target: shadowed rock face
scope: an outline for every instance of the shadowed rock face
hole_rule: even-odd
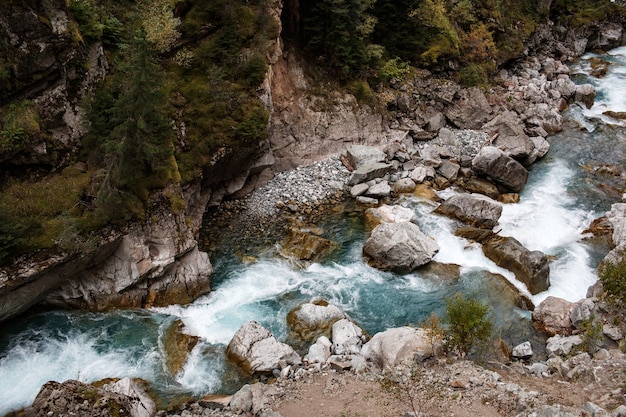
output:
[[[528,180],[528,171],[518,162],[514,159],[508,156],[498,148],[491,146],[485,146],[474,159],[472,163],[473,168],[477,173],[491,179],[508,190],[515,192],[520,192]]]

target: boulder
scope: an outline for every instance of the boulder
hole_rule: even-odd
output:
[[[460,95],[460,100],[455,100],[453,105],[448,108],[446,116],[454,125],[460,129],[478,129],[489,119],[492,112],[491,106],[480,88],[476,87],[461,90]]]
[[[590,299],[584,299],[574,304],[570,312],[570,320],[572,324],[576,329],[580,329],[584,322],[589,320],[592,317],[595,306],[595,303]]]
[[[394,184],[393,188],[394,192],[398,194],[405,193],[411,193],[415,190],[416,184],[412,179],[407,177],[408,178],[403,178],[399,180]]]
[[[129,398],[131,407],[130,414],[131,417],[151,417],[155,415],[157,410],[156,404],[148,394],[142,385],[136,381],[126,377],[114,382],[110,383],[103,386],[103,389],[107,391],[123,395]]]
[[[534,148],[534,144],[524,130],[524,125],[517,114],[512,111],[505,111],[497,116],[480,128],[491,136],[496,138],[492,142],[493,145],[501,150],[507,155],[513,158],[524,158],[529,156]]]
[[[408,273],[430,261],[438,251],[439,247],[435,241],[422,233],[418,226],[409,222],[381,224],[374,229],[363,247],[363,253],[371,265],[382,270],[387,270],[401,274]]]
[[[490,229],[497,225],[502,212],[502,206],[498,203],[488,197],[478,194],[458,194],[449,198],[439,205],[434,212],[443,215],[460,220],[476,227]]]
[[[279,342],[271,332],[255,321],[251,321],[243,325],[234,335],[229,344],[226,352],[229,359],[233,361],[250,374],[261,373],[270,373],[275,369],[280,369],[279,362],[284,360],[288,365],[298,365],[302,362],[300,356],[289,346],[283,343]]]
[[[332,353],[335,355],[345,355],[358,354],[361,350],[363,342],[363,332],[361,328],[348,319],[342,319],[335,322],[332,326]]]
[[[528,171],[518,162],[514,159],[508,156],[498,148],[491,146],[486,146],[481,149],[472,162],[473,169],[479,174],[491,179],[498,184],[513,192],[520,192],[526,183],[528,178]]]
[[[537,324],[540,329],[551,335],[570,335],[573,329],[570,317],[574,304],[563,299],[551,296],[549,296],[539,304],[532,313],[532,318]]]
[[[267,408],[271,402],[271,396],[275,395],[279,392],[273,386],[262,383],[256,383],[251,385],[249,384],[244,385],[240,390],[233,394],[229,404],[230,409],[240,413],[244,413],[255,416],[260,415],[263,409]]]
[[[616,326],[609,323],[607,323],[602,326],[602,333],[610,339],[616,342],[620,341],[623,337],[623,335],[620,329]]]
[[[594,103],[595,99],[596,93],[594,86],[589,84],[576,85],[575,96],[575,101],[578,102],[583,103],[588,109],[592,107]]]
[[[484,179],[472,177],[473,178],[462,179],[457,181],[457,185],[461,186],[464,190],[470,193],[477,193],[482,194],[489,197],[494,200],[497,199],[500,193],[496,186],[492,183]]]
[[[549,277],[550,271],[547,256],[539,251],[530,251],[523,246],[519,241],[511,237],[493,235],[483,243],[483,251],[487,257],[493,261],[499,266],[509,270],[515,274],[516,278],[526,285],[531,294],[535,294],[547,290],[550,284]]]
[[[443,343],[440,337],[433,335],[426,329],[409,327],[400,327],[386,330],[386,331],[375,334],[371,340],[363,346],[361,353],[365,358],[383,369],[390,369],[405,362],[417,359],[421,361],[439,354],[443,353]]]
[[[415,219],[415,212],[408,208],[397,205],[389,206],[391,205],[382,205],[378,207],[365,209],[365,225],[372,229],[382,223],[391,223],[410,222]]]
[[[180,319],[176,319],[169,327],[165,333],[163,341],[163,347],[166,357],[166,365],[170,374],[174,376],[178,374],[183,368],[189,354],[199,341],[199,337],[190,335],[183,333],[184,324]]]
[[[78,417],[112,417],[122,415],[133,417],[153,417],[157,411],[154,403],[145,393],[143,389],[129,380],[122,383],[116,389],[133,394],[132,398],[125,394],[100,388],[74,380],[69,380],[64,382],[49,382],[43,385],[31,406],[19,412],[15,415],[36,416],[63,416],[70,415]]]
[[[317,339],[323,335],[327,337],[331,336],[332,325],[337,321],[341,319],[350,318],[340,308],[323,300],[319,299],[306,303],[302,304],[289,312],[287,316],[287,324],[290,330],[299,338],[304,341],[312,341]]]
[[[434,178],[436,176],[436,172],[434,168],[430,166],[418,166],[411,172],[410,177],[415,183],[421,183],[425,180]]]
[[[566,99],[570,98],[570,97],[574,96],[577,87],[575,83],[568,77],[562,77],[564,78],[559,78],[553,83],[553,87]]]
[[[375,147],[355,144],[351,144],[348,148],[345,155],[349,165],[355,170],[368,163],[384,162],[386,158],[385,152]]]
[[[455,182],[459,174],[460,166],[455,163],[448,160],[443,160],[440,166],[436,170],[436,172],[451,182]]]
[[[413,192],[413,196],[418,198],[435,202],[441,201],[441,199],[434,189],[429,186],[425,184],[417,184]]]
[[[579,335],[569,336],[556,335],[547,339],[546,350],[549,355],[568,355],[574,346],[582,345],[583,341]]]
[[[518,345],[513,348],[511,356],[515,358],[522,359],[528,359],[532,357],[533,353],[531,342],[527,341]]]
[[[351,196],[354,197],[360,196],[366,193],[369,188],[369,185],[362,183],[355,185],[351,187],[350,192]]]
[[[388,181],[383,180],[383,181],[369,187],[369,188],[365,194],[370,197],[377,198],[381,198],[388,197],[391,193],[391,187]]]
[[[369,162],[362,165],[353,172],[349,180],[349,184],[354,185],[360,183],[366,182],[374,179],[382,177],[389,172],[393,168],[390,164],[378,162]]]
[[[283,255],[300,260],[315,262],[326,256],[337,248],[337,244],[330,240],[307,232],[298,228],[291,227],[288,235],[282,244],[281,249]]]
[[[331,355],[331,351],[332,343],[327,336],[322,336],[317,339],[317,341],[309,347],[308,354],[304,356],[304,361],[310,363],[324,363],[328,360]]]

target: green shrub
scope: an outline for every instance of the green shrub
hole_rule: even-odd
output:
[[[599,278],[603,286],[607,300],[621,308],[626,308],[626,249],[617,254],[620,260],[616,263],[608,262],[603,263],[599,269]]]
[[[387,61],[381,69],[381,75],[388,79],[397,78],[401,78],[410,72],[409,63],[402,61],[399,57],[397,57]]]
[[[445,337],[445,343],[450,350],[464,357],[473,349],[487,343],[491,339],[493,332],[493,325],[488,306],[482,303],[474,297],[466,298],[462,293],[458,293],[446,300],[446,311],[445,322],[447,326],[447,331]]]
[[[40,126],[38,120],[38,115],[31,102],[27,100],[24,100],[19,102],[13,103],[6,108],[0,111],[0,151],[1,159],[5,159],[25,149],[29,137],[40,132]]]

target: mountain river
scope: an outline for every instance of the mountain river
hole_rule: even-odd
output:
[[[360,216],[332,216],[320,224],[326,236],[339,243],[340,248],[332,258],[301,268],[269,251],[257,255],[257,262],[246,263],[228,251],[210,255],[215,267],[212,292],[189,305],[136,311],[119,311],[103,314],[56,311],[26,315],[0,327],[0,416],[31,403],[42,385],[47,381],[73,379],[89,382],[112,377],[139,377],[147,381],[165,399],[188,395],[199,396],[209,393],[233,393],[245,380],[225,359],[225,348],[237,329],[246,321],[257,320],[283,341],[287,337],[286,316],[291,309],[314,297],[321,297],[340,307],[371,335],[386,328],[419,323],[433,312],[443,315],[443,299],[459,291],[475,295],[491,306],[499,336],[512,345],[531,339],[534,349],[540,350],[541,337],[533,330],[529,312],[517,308],[502,294],[503,284],[493,274],[501,274],[528,295],[526,288],[509,273],[486,258],[479,247],[453,235],[456,221],[431,214],[433,205],[411,197],[398,203],[416,210],[418,224],[425,233],[435,238],[441,248],[434,260],[461,266],[459,280],[441,280],[431,274],[417,273],[400,276],[375,270],[362,261],[361,249],[366,236]],[[588,287],[597,280],[595,268],[609,248],[584,239],[583,231],[621,198],[616,179],[596,168],[605,165],[624,165],[626,158],[626,132],[623,122],[602,115],[607,110],[626,112],[626,46],[602,55],[587,54],[571,67],[576,83],[593,83],[597,90],[596,104],[589,110],[574,104],[565,115],[568,121],[563,132],[550,138],[551,150],[545,158],[534,165],[519,204],[505,205],[498,229],[501,235],[513,236],[531,250],[540,250],[555,258],[551,263],[551,288],[531,297],[536,305],[551,294],[574,302],[585,296]],[[184,324],[184,332],[200,338],[180,373],[170,376],[166,366],[164,337],[169,327],[179,318]],[[592,56],[611,62],[608,74],[600,79],[589,76]],[[454,192],[447,190],[440,194],[444,197]]]

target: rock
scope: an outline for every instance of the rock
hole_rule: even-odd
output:
[[[411,178],[402,178],[395,183],[393,187],[394,192],[398,194],[405,193],[411,193],[415,190],[416,184]]]
[[[524,125],[517,114],[512,111],[506,111],[497,116],[480,128],[491,136],[496,138],[492,142],[493,145],[502,151],[508,156],[520,159],[528,157],[534,149],[533,143],[524,130]]]
[[[563,336],[558,334],[554,336],[547,339],[546,351],[550,355],[554,354],[557,355],[568,355],[573,347],[580,345],[584,342],[583,341],[580,336],[576,335],[572,336]]]
[[[460,237],[478,242],[482,242],[488,238],[493,234],[492,230],[481,228],[467,226],[465,227],[461,227],[456,229],[454,235]]]
[[[349,320],[345,319],[341,319],[333,324],[332,329],[332,353],[335,355],[346,355],[357,354],[361,351],[363,332],[361,328]]]
[[[595,304],[592,300],[588,299],[584,299],[574,304],[570,312],[570,320],[572,324],[576,329],[580,329],[583,323],[584,322],[590,319],[594,310]]]
[[[549,375],[549,368],[546,364],[538,362],[526,367],[528,371],[538,377],[547,376]]]
[[[581,85],[577,85],[575,92],[575,101],[583,103],[588,109],[592,107],[594,103],[595,99],[596,93],[594,86],[590,84],[585,84]]]
[[[355,198],[357,202],[363,205],[370,206],[377,206],[379,202],[378,199],[373,198],[364,196],[359,196]]]
[[[365,222],[366,226],[372,229],[382,223],[391,223],[410,222],[415,219],[415,212],[408,208],[397,205],[389,206],[391,205],[382,205],[378,207],[365,209]]]
[[[444,177],[451,182],[456,181],[460,169],[459,165],[448,160],[443,160],[440,166],[435,171]]]
[[[619,341],[623,338],[623,334],[622,333],[618,327],[608,323],[607,323],[602,326],[602,328],[603,334],[613,341]]]
[[[32,405],[23,410],[23,415],[30,416],[63,416],[70,415],[80,417],[115,417],[122,415],[133,417],[151,417],[155,415],[156,409],[154,402],[145,396],[145,392],[141,389],[141,396],[146,400],[145,409],[141,409],[142,405],[140,397],[132,398],[123,394],[86,384],[73,380],[69,380],[62,383],[56,382],[49,382],[43,385]],[[128,392],[135,392],[130,389],[131,384],[122,383],[129,388]],[[123,385],[119,389],[124,390]]]
[[[355,144],[351,144],[346,151],[346,157],[349,164],[355,171],[364,165],[371,163],[384,162],[386,158],[385,152],[375,147]]]
[[[517,193],[502,193],[504,194],[500,194],[497,198],[498,201],[504,204],[516,204],[520,202],[520,195]]]
[[[189,354],[199,341],[199,337],[188,335],[183,332],[184,326],[183,322],[179,319],[177,319],[166,330],[163,342],[163,346],[166,357],[166,365],[171,376],[177,375],[183,368]]]
[[[351,187],[350,192],[350,193],[352,197],[356,197],[365,194],[369,188],[369,185],[368,185],[364,183],[360,183],[355,185]]]
[[[273,336],[271,332],[255,321],[252,321],[245,324],[235,333],[228,346],[226,351],[228,358],[236,363],[243,369],[251,374],[258,373],[270,373],[275,369],[280,369],[279,361],[284,360],[291,365],[299,365],[301,362],[301,358],[292,348],[285,344],[280,342]]]
[[[511,191],[516,192],[521,191],[527,181],[528,175],[528,171],[518,162],[497,148],[492,146],[487,146],[482,148],[472,162],[472,167],[476,172],[489,178]]]
[[[550,144],[544,137],[540,136],[534,136],[530,138],[533,143],[534,148],[529,156],[523,161],[524,165],[528,166],[534,163],[538,159],[543,158],[548,152],[550,148]]]
[[[496,186],[492,183],[484,179],[472,177],[473,178],[462,179],[457,181],[457,185],[460,185],[463,189],[469,193],[477,193],[485,195],[493,199],[497,199],[500,193]]]
[[[366,193],[367,196],[375,198],[381,198],[388,197],[391,193],[391,187],[388,181],[384,180],[370,187]]]
[[[283,255],[300,260],[315,262],[328,255],[337,248],[337,244],[330,240],[307,232],[298,228],[291,227],[288,235],[282,243],[281,250]]]
[[[539,304],[532,313],[532,319],[538,324],[541,329],[550,335],[570,335],[573,327],[570,319],[571,311],[573,307],[573,303],[567,301],[553,296],[549,296]]]
[[[550,284],[549,277],[550,270],[547,256],[539,251],[530,251],[514,238],[495,235],[483,242],[483,251],[487,257],[493,261],[498,265],[509,270],[515,274],[516,278],[525,284],[532,295],[547,290]]]
[[[252,413],[252,415],[258,415],[262,410],[268,406],[269,402],[269,394],[271,394],[274,389],[270,386],[260,383],[251,384],[245,384],[242,388],[233,395],[229,405],[230,409],[240,412],[247,413]]]
[[[623,405],[623,404],[614,409],[612,413],[613,417],[626,417],[626,405]]]
[[[532,357],[533,353],[532,347],[530,342],[528,341],[527,341],[514,347],[512,351],[512,357],[520,359],[528,359]]]
[[[425,130],[429,132],[437,132],[446,125],[446,117],[443,113],[437,112],[427,120],[427,122],[425,126]]]
[[[583,404],[582,409],[591,417],[611,417],[609,413],[601,407],[597,405],[592,402],[587,402]]]
[[[398,365],[417,359],[421,361],[439,354],[443,353],[443,342],[439,337],[432,335],[426,330],[421,328],[405,327],[387,329],[386,331],[375,334],[371,340],[363,346],[361,353],[365,358],[383,369],[391,369]]]
[[[446,113],[447,118],[459,129],[479,129],[490,117],[492,110],[482,90],[476,87],[461,90],[461,94],[460,100],[456,100],[453,105],[449,107]]]
[[[150,417],[154,416],[157,410],[156,404],[139,383],[127,377],[113,383],[107,384],[102,388],[108,391],[124,395],[129,398],[131,407],[130,414],[133,417]]]
[[[390,164],[378,162],[369,162],[362,165],[353,172],[348,183],[352,185],[369,181],[373,179],[382,177],[389,172],[393,168]]]
[[[441,200],[438,194],[429,186],[425,184],[417,184],[415,189],[412,195],[421,199],[437,202]]]
[[[202,397],[197,403],[202,407],[210,409],[218,409],[216,410],[222,409],[228,406],[232,400],[232,396],[228,395],[221,395],[209,394]]]
[[[577,87],[575,83],[568,77],[564,78],[558,78],[553,84],[554,87],[566,100],[574,95]]]
[[[320,336],[314,344],[309,347],[308,354],[304,357],[304,361],[311,363],[326,363],[331,355],[331,351],[332,343],[326,336]]]
[[[606,360],[610,359],[611,355],[609,351],[603,348],[601,348],[596,352],[594,353],[593,358],[597,360]]]
[[[610,224],[612,228],[612,238],[613,244],[617,247],[621,246],[626,244],[626,203],[614,203],[611,207],[610,211],[606,213],[606,219]]]
[[[436,172],[434,168],[430,166],[418,166],[411,172],[410,177],[415,183],[419,184],[423,182],[427,179],[431,179],[436,176]]]
[[[363,253],[371,265],[379,269],[386,270],[401,274],[408,273],[430,261],[438,251],[439,247],[434,240],[423,234],[417,225],[409,222],[381,224],[374,229],[363,247]]]
[[[290,311],[287,315],[287,324],[290,330],[300,339],[304,341],[310,341],[315,340],[322,336],[330,337],[333,324],[338,320],[349,318],[340,308],[323,300],[319,299],[301,305]]]
[[[436,168],[441,165],[442,161],[441,156],[442,147],[435,145],[427,145],[420,152],[422,166],[423,165],[427,167],[431,167]],[[415,182],[421,182],[420,180]]]
[[[458,194],[449,198],[442,203],[435,209],[434,213],[440,214],[460,220],[476,227],[490,229],[496,226],[502,212],[502,206],[488,197],[478,194]]]

